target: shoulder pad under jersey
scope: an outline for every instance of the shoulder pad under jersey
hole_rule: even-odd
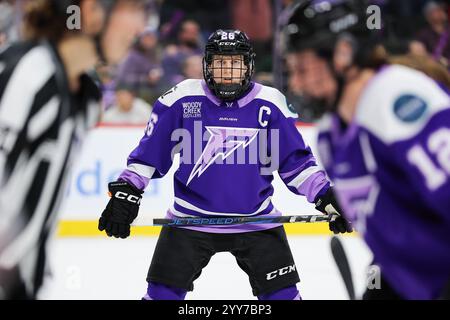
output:
[[[201,80],[197,79],[187,79],[174,86],[160,97],[159,96],[158,102],[170,108],[175,102],[184,97],[191,96],[204,96],[205,94],[201,84]]]
[[[441,111],[450,107],[450,97],[435,81],[423,73],[410,68],[398,65],[391,65],[380,71],[368,84],[364,90],[358,103],[356,118],[358,124],[372,133],[382,141],[387,144],[410,139],[423,129],[431,117]]]
[[[262,89],[260,91],[256,96],[255,99],[265,100],[275,105],[283,114],[287,118],[298,118],[296,111],[287,103],[286,98],[278,89],[271,87],[262,85]]]

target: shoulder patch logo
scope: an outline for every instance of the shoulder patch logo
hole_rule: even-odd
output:
[[[403,122],[410,123],[414,122],[418,120],[425,114],[428,107],[427,103],[421,98],[415,95],[407,94],[408,95],[403,95],[396,99],[394,106],[394,112],[397,117]]]
[[[184,102],[186,103],[182,103],[183,109],[183,118],[200,118],[201,116],[201,110],[202,102]]]
[[[294,114],[297,114],[297,112],[295,108],[292,103],[287,102],[287,104],[288,110]]]
[[[163,98],[170,94],[176,91],[177,90],[177,86],[175,86],[168,91],[164,93],[161,97],[161,99],[165,99]]]

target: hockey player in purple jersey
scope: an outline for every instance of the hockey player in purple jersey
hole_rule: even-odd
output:
[[[129,156],[127,169],[122,173],[118,181],[108,184],[112,197],[99,221],[99,228],[111,236],[124,238],[129,235],[131,222],[136,218],[142,194],[150,179],[161,178],[170,170],[174,153],[180,153],[180,165],[174,176],[175,202],[167,213],[167,217],[219,217],[281,215],[271,203],[273,172],[278,171],[282,179],[291,191],[304,196],[324,213],[339,211],[329,182],[324,173],[316,164],[314,157],[295,126],[296,115],[288,107],[284,96],[277,90],[251,81],[254,68],[254,54],[247,36],[238,30],[218,30],[211,35],[206,45],[203,65],[204,80],[185,80],[160,97],[156,103],[145,133],[138,146]],[[148,291],[144,299],[184,299],[187,292],[193,290],[193,282],[216,252],[230,251],[236,258],[238,265],[248,274],[254,295],[261,299],[301,299],[296,286],[299,279],[283,226],[279,224],[264,225],[247,224],[228,226],[162,227],[147,278]],[[344,218],[340,217],[329,224],[335,233],[352,231]]]
[[[379,54],[379,33],[376,28],[369,29],[369,10],[365,0],[322,1],[308,1],[299,6],[290,19],[290,45],[300,53],[310,49],[334,67],[336,80],[341,84],[334,107],[334,111],[327,114],[321,122],[319,137],[319,153],[324,166],[335,185],[337,196],[345,215],[363,236],[374,255],[374,262],[381,270],[381,288],[368,290],[362,298],[368,299],[389,298],[414,299],[429,299],[448,298],[448,285],[450,278],[450,97],[441,85],[423,73],[401,65],[389,64]],[[340,65],[339,72],[335,64],[340,43],[344,40],[352,44],[352,54],[346,65]]]

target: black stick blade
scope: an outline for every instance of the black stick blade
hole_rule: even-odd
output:
[[[331,251],[338,268],[348,293],[350,300],[355,300],[355,293],[350,266],[344,249],[341,240],[337,236],[333,236],[331,240],[330,247],[331,245]]]

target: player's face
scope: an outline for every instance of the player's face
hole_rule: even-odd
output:
[[[301,82],[300,86],[304,94],[314,98],[328,99],[332,100],[336,92],[337,85],[330,68],[326,60],[320,57],[312,50],[307,50],[297,54],[296,72]]]
[[[213,76],[216,83],[221,84],[238,84],[242,82],[245,74],[247,70],[247,67],[244,62],[242,55],[217,55],[213,57],[211,67],[213,72]]]

